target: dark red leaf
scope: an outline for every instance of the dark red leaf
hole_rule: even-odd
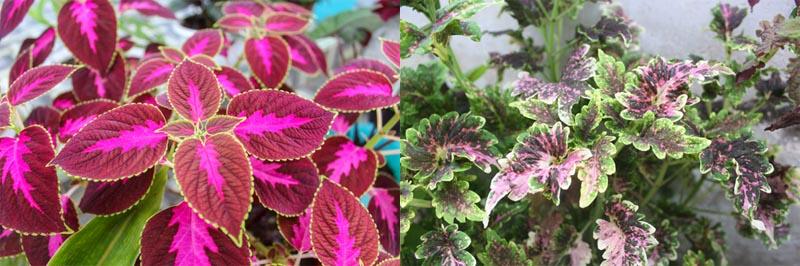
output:
[[[85,102],[77,105],[64,112],[61,116],[58,129],[58,138],[60,142],[65,143],[87,124],[101,114],[119,106],[115,103],[107,100],[94,100],[96,101]]]
[[[33,67],[33,58],[31,49],[25,49],[18,55],[10,69],[9,76],[9,86],[24,73],[29,70]]]
[[[223,45],[223,35],[222,31],[215,29],[204,29],[196,32],[188,39],[184,43],[181,50],[188,56],[192,56],[200,54],[204,54],[212,57],[218,55]]]
[[[251,155],[250,160],[253,170],[256,193],[264,206],[275,211],[280,214],[286,216],[293,216],[302,214],[306,210],[313,200],[313,196],[320,184],[320,180],[317,169],[312,161],[307,158],[302,158],[294,161],[276,162],[263,161]]]
[[[23,74],[16,80],[12,84],[9,88],[7,97],[11,105],[18,105],[34,99],[44,94],[71,75],[76,70],[76,66],[60,65],[50,65],[48,66],[42,66],[30,69]]]
[[[55,234],[48,236],[22,236],[22,247],[25,253],[29,263],[33,266],[46,265],[50,259],[55,253],[61,245],[71,234]],[[66,195],[61,196],[61,205],[63,209],[67,226],[73,231],[78,231],[80,226],[76,210],[73,201]]]
[[[277,221],[279,230],[286,240],[288,242],[296,249],[303,252],[309,251],[312,249],[311,245],[310,232],[311,210],[310,208],[300,216],[290,217],[278,215]]]
[[[175,176],[189,205],[204,219],[230,236],[239,245],[242,240],[242,225],[250,207],[253,183],[252,172],[245,150],[231,134],[218,134],[206,138],[205,141],[195,138],[185,140],[179,144],[175,153]]]
[[[1,259],[18,255],[23,252],[20,238],[19,234],[10,229],[5,228],[0,225],[0,259]]]
[[[240,93],[248,91],[253,89],[253,87],[249,80],[242,73],[235,69],[225,66],[223,66],[220,70],[216,70],[215,74],[220,85],[227,96],[232,98]]]
[[[244,120],[244,118],[237,117],[225,115],[215,115],[206,121],[205,127],[207,134],[212,135],[219,133],[228,133],[232,131],[236,126]]]
[[[381,45],[382,51],[384,55],[396,68],[400,68],[400,46],[398,42],[390,40],[385,39],[381,39]]]
[[[0,177],[0,194],[0,225],[6,228],[10,228],[16,231],[31,234],[42,234],[59,233],[68,231],[62,213],[62,209],[58,190],[58,178],[54,167],[48,167],[47,164],[54,156],[53,146],[49,135],[43,127],[35,125],[23,129],[16,138],[6,137],[0,138],[0,166],[4,169]]]
[[[400,218],[399,207],[400,189],[398,184],[392,176],[381,173],[378,177],[373,188],[369,192],[371,198],[368,204],[368,210],[376,224],[380,235],[380,242],[384,250],[395,256],[399,256],[400,249],[399,230],[399,222]]]
[[[280,87],[287,75],[289,67],[291,66],[291,56],[288,44],[281,38],[273,36],[267,36],[260,39],[251,38],[246,41],[245,46],[245,57],[252,71],[259,82],[268,88],[276,89]]]
[[[73,90],[77,98],[81,101],[85,101],[103,98],[115,101],[120,101],[125,91],[127,75],[126,64],[124,58],[118,54],[115,58],[113,64],[107,73],[104,74],[96,70],[89,68],[82,68],[77,70],[73,75],[72,80]]]
[[[346,189],[325,179],[316,195],[312,205],[311,230],[311,242],[318,259],[325,265],[371,265],[376,261],[378,253],[378,232],[375,224],[368,212],[355,196]]]
[[[394,93],[391,81],[383,74],[375,71],[360,69],[361,70],[348,71],[337,75],[333,77],[319,89],[314,99],[314,101],[328,108],[343,112],[364,112],[376,109],[388,107],[397,104],[400,100],[399,96]]]
[[[58,166],[70,175],[95,181],[111,181],[129,177],[140,174],[154,165],[162,158],[166,151],[168,138],[166,134],[156,131],[165,124],[165,120],[161,112],[155,106],[148,104],[131,103],[104,113],[92,121],[68,141],[58,154],[50,163]]]
[[[282,12],[269,13],[264,20],[264,30],[272,34],[285,35],[297,34],[305,30],[305,28],[309,25],[309,21],[306,17],[288,12]]]
[[[314,103],[291,93],[273,90],[253,90],[234,97],[229,104],[227,114],[239,117],[246,117],[246,120],[239,124],[234,130],[235,135],[244,145],[249,153],[262,159],[273,160],[287,160],[301,158],[310,154],[320,146],[333,120],[334,114]]]
[[[345,136],[335,136],[326,139],[322,147],[313,154],[312,158],[316,164],[319,172],[330,180],[343,186],[357,196],[364,194],[372,185],[375,181],[377,173],[377,157],[374,151],[358,146]]]
[[[132,207],[143,198],[149,189],[154,179],[154,166],[142,173],[129,178],[112,182],[90,182],[87,187],[81,200],[79,206],[83,212],[99,215],[113,215],[127,210]]]
[[[46,106],[40,106],[33,109],[24,122],[24,126],[40,125],[46,129],[50,135],[52,140],[55,145],[57,137],[59,130],[59,123],[61,114],[56,110],[50,107]]]
[[[221,265],[250,265],[250,251],[246,241],[239,247],[229,239],[226,235],[207,223],[190,208],[184,201],[176,206],[164,210],[158,213],[149,220],[144,229],[142,235],[141,265],[145,266],[156,265],[194,265],[198,266]]]
[[[169,19],[175,19],[174,13],[168,8],[163,6],[157,2],[153,0],[121,0],[119,4],[119,9],[121,13],[127,10],[135,10],[144,15],[149,16],[157,16]]]
[[[1,39],[14,30],[22,21],[25,17],[34,0],[5,0],[0,11],[0,39]]]
[[[58,17],[58,34],[66,46],[78,60],[103,74],[110,66],[115,53],[117,38],[117,22],[114,8],[108,0],[70,0],[60,9]]]
[[[159,47],[162,56],[169,61],[176,64],[182,62],[183,60],[186,56],[182,51],[174,48],[163,46]]]
[[[389,79],[391,83],[395,83],[399,77],[396,71],[389,66],[377,60],[371,59],[355,59],[350,61],[346,64],[341,66],[336,69],[335,74],[339,74],[345,72],[353,70],[364,69],[376,71],[381,73],[385,75]]]
[[[264,5],[258,2],[254,1],[245,0],[243,1],[234,1],[226,2],[223,7],[223,12],[226,14],[239,14],[254,17],[260,17],[263,13],[265,9]]]
[[[314,41],[303,35],[287,35],[283,37],[291,49],[292,66],[308,74],[315,74],[321,70],[326,76],[328,72],[326,59],[324,54]]]
[[[221,100],[221,92],[219,83],[214,74],[209,68],[205,66],[190,60],[185,60],[176,67],[169,79],[168,84],[168,98],[170,103],[181,116],[195,123],[209,118],[214,115],[220,106]]]
[[[130,87],[128,93],[128,97],[134,97],[138,95],[149,91],[167,82],[173,69],[175,68],[175,65],[165,59],[155,58],[154,59],[148,60],[140,65],[137,69],[131,80]]]
[[[63,111],[68,109],[74,106],[78,101],[72,91],[68,91],[59,95],[53,100],[52,105],[56,110]]]

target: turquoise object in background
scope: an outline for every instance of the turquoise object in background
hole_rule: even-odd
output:
[[[316,2],[312,10],[316,19],[316,20],[320,21],[328,17],[333,16],[342,12],[352,10],[356,7],[357,0],[323,0]]]

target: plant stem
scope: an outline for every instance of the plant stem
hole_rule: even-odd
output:
[[[425,200],[413,198],[408,204],[408,206],[419,208],[432,208],[432,205],[430,200]]]
[[[671,165],[668,163],[663,163],[660,168],[657,177],[656,181],[655,181],[653,186],[648,193],[643,199],[641,205],[646,205],[658,191],[661,187],[662,185],[666,183],[664,179],[667,168]]]
[[[269,248],[264,245],[264,244],[260,242],[261,241],[249,232],[245,231],[247,235],[248,242],[250,242],[250,245],[254,247],[258,253],[260,253],[265,256],[269,255]]]
[[[700,178],[698,182],[696,183],[692,189],[692,190],[687,198],[682,201],[681,206],[685,206],[690,203],[702,186],[705,180],[707,175],[703,174]]]
[[[393,128],[395,124],[399,121],[401,117],[399,112],[395,112],[391,119],[385,124],[383,125],[379,131],[368,140],[364,147],[368,149],[372,149],[377,143],[387,132]]]

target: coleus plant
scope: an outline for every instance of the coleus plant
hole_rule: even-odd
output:
[[[400,62],[399,43],[388,39],[374,39],[385,58],[332,61],[305,31],[314,21],[309,7],[286,2],[238,1],[221,4],[222,15],[215,28],[198,30],[178,46],[163,45],[131,37],[117,38],[128,10],[137,10],[140,15],[176,19],[172,11],[152,0],[121,1],[117,7],[107,0],[70,0],[59,6],[56,26],[23,43],[10,72],[8,90],[0,96],[0,169],[0,259],[24,255],[32,265],[235,265],[289,263],[311,260],[326,265],[399,265],[399,183],[387,170],[382,148],[395,140],[393,127],[400,119],[396,86]],[[18,25],[34,1],[6,1],[2,8],[0,31],[4,37]],[[282,235],[284,239],[258,239],[248,228],[269,226],[247,222],[251,211],[271,209],[273,235]],[[321,74],[327,79],[310,99],[297,94],[286,80],[288,75],[306,77]],[[346,135],[360,118],[376,113],[378,127],[369,139]],[[48,63],[48,56],[59,39],[72,57],[64,63]],[[39,98],[71,83],[71,87],[44,105]],[[241,53],[221,53],[237,43],[245,47]],[[145,54],[134,54],[132,47],[141,47]],[[383,114],[393,115],[384,123]],[[238,63],[226,66],[218,62],[234,62]]]
[[[768,124],[768,131],[799,124],[797,81],[799,60],[793,57],[785,70],[766,65],[781,48],[796,56],[800,39],[797,9],[762,23],[755,36],[738,30],[749,9],[720,3],[711,10],[710,32],[720,41],[726,57],[710,61],[697,56],[682,59],[646,54],[638,49],[640,29],[614,1],[598,1],[603,12],[595,25],[578,25],[574,37],[566,36],[565,22],[576,17],[585,1],[482,1],[460,0],[444,4],[437,1],[412,1],[402,2],[430,23],[421,25],[401,20],[400,56],[424,62],[419,65],[402,67],[401,76],[405,139],[401,148],[404,179],[400,184],[402,262],[412,265],[673,265],[727,265],[725,239],[717,215],[729,215],[736,219],[741,234],[762,240],[767,247],[775,248],[789,237],[788,209],[797,202],[800,182],[794,165],[786,165],[775,146],[769,146],[753,128]],[[484,33],[472,16],[488,6],[498,7],[517,21],[519,28],[489,34],[506,36],[519,50],[491,55],[490,61],[473,69],[462,69],[457,52],[450,47],[450,37],[461,35],[477,42]],[[725,193],[730,200],[728,212],[704,209],[702,191]],[[499,81],[480,88],[476,83],[485,72],[497,69]],[[522,32],[530,26],[540,30],[543,43]],[[520,71],[515,80],[503,81],[504,71]]]

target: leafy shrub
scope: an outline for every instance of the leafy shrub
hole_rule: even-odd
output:
[[[415,67],[402,67],[401,96],[406,138],[402,147],[402,167],[406,174],[400,185],[402,260],[409,265],[565,265],[612,265],[727,264],[725,238],[714,215],[735,216],[742,234],[760,239],[773,249],[789,238],[788,208],[798,200],[798,175],[794,167],[775,162],[776,149],[754,136],[754,125],[770,122],[769,131],[800,124],[800,108],[791,107],[798,101],[799,58],[792,58],[786,70],[765,66],[780,49],[800,55],[800,19],[796,10],[761,23],[755,39],[736,29],[747,14],[747,8],[720,4],[713,9],[710,27],[726,53],[724,60],[707,60],[697,56],[685,61],[642,53],[638,48],[639,27],[617,5],[602,2],[603,13],[596,25],[577,27],[575,36],[565,36],[565,20],[574,20],[585,2],[534,0],[482,1],[462,0],[440,5],[439,1],[410,1],[406,4],[431,22],[423,27],[401,20],[401,55],[428,61]],[[452,36],[463,36],[477,42],[485,34],[504,35],[521,48],[504,54],[492,54],[489,62],[469,71],[462,69],[449,42]],[[483,32],[471,16],[489,5],[499,6],[519,23],[519,28],[498,32]],[[733,210],[730,214],[701,208],[697,198],[706,190],[725,190]],[[500,81],[481,89],[473,83],[488,69],[497,70]],[[522,31],[530,26],[539,30],[544,42],[535,41]],[[522,73],[513,81],[503,81],[503,73],[510,68]]]
[[[136,10],[142,15],[176,19],[172,11],[152,0],[122,0],[117,9],[107,0],[70,0],[57,7],[57,24],[36,38],[25,40],[11,69],[9,90],[0,97],[0,128],[5,132],[0,141],[0,233],[0,263],[23,253],[31,265],[208,265],[297,264],[304,259],[328,265],[386,265],[398,262],[399,184],[386,165],[383,149],[394,140],[392,128],[399,120],[398,97],[393,91],[400,59],[398,42],[379,39],[386,60],[357,58],[370,37],[369,27],[337,20],[325,21],[313,26],[317,38],[345,39],[339,32],[362,38],[348,45],[354,52],[338,54],[334,61],[304,33],[312,23],[312,13],[304,6],[288,2],[242,1],[219,4],[217,27],[199,30],[181,43],[164,45],[152,42],[149,34],[118,38],[118,32],[129,33],[127,10]],[[2,7],[0,38],[19,25],[34,1],[8,1]],[[327,80],[310,100],[301,96],[285,80],[290,74],[303,81],[320,74]],[[27,108],[69,78],[72,87],[46,105],[38,105],[25,117]],[[45,63],[58,39],[74,58],[60,64]],[[398,13],[393,1],[385,1],[377,12],[387,19]],[[350,128],[371,119],[379,126],[372,132]],[[363,18],[380,22],[382,18],[367,9],[358,11]],[[49,24],[39,7],[30,13]],[[242,43],[242,51],[228,49]],[[59,177],[67,183],[62,193]],[[218,62],[236,62],[225,66]]]

